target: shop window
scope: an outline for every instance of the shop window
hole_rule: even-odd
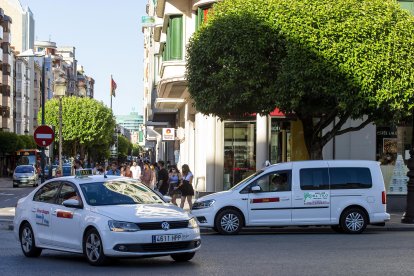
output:
[[[224,186],[223,188],[225,191],[256,171],[256,165],[255,161],[256,157],[256,125],[255,121],[247,122],[224,122]]]
[[[290,122],[282,121],[278,119],[272,118],[271,123],[270,149],[270,163],[273,164],[283,162],[287,162],[291,161],[291,127]]]

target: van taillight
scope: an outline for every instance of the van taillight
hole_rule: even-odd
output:
[[[382,191],[382,204],[386,204],[386,192],[384,191]]]

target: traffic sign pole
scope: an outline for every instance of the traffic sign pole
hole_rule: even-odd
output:
[[[40,125],[42,126],[38,126],[34,132],[34,139],[37,145],[42,148],[41,153],[41,168],[42,172],[41,179],[41,183],[43,183],[45,178],[44,173],[45,175],[45,169],[44,169],[46,164],[45,159],[46,159],[45,152],[45,147],[49,146],[54,140],[55,135],[53,129],[50,127],[46,125]]]

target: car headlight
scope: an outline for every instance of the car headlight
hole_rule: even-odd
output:
[[[188,223],[188,228],[197,228],[198,226],[198,225],[197,221],[194,217],[190,219]]]
[[[140,229],[137,224],[130,222],[126,222],[110,220],[108,223],[109,229],[114,232],[135,232],[140,230]]]
[[[192,208],[193,210],[198,209],[202,209],[211,207],[215,202],[215,200],[211,199],[213,200],[209,200],[197,202],[194,203]]]

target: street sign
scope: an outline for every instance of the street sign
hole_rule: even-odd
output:
[[[41,125],[37,127],[34,132],[34,139],[37,145],[41,147],[45,147],[50,145],[53,141],[55,136],[54,132],[52,128],[46,125]]]

